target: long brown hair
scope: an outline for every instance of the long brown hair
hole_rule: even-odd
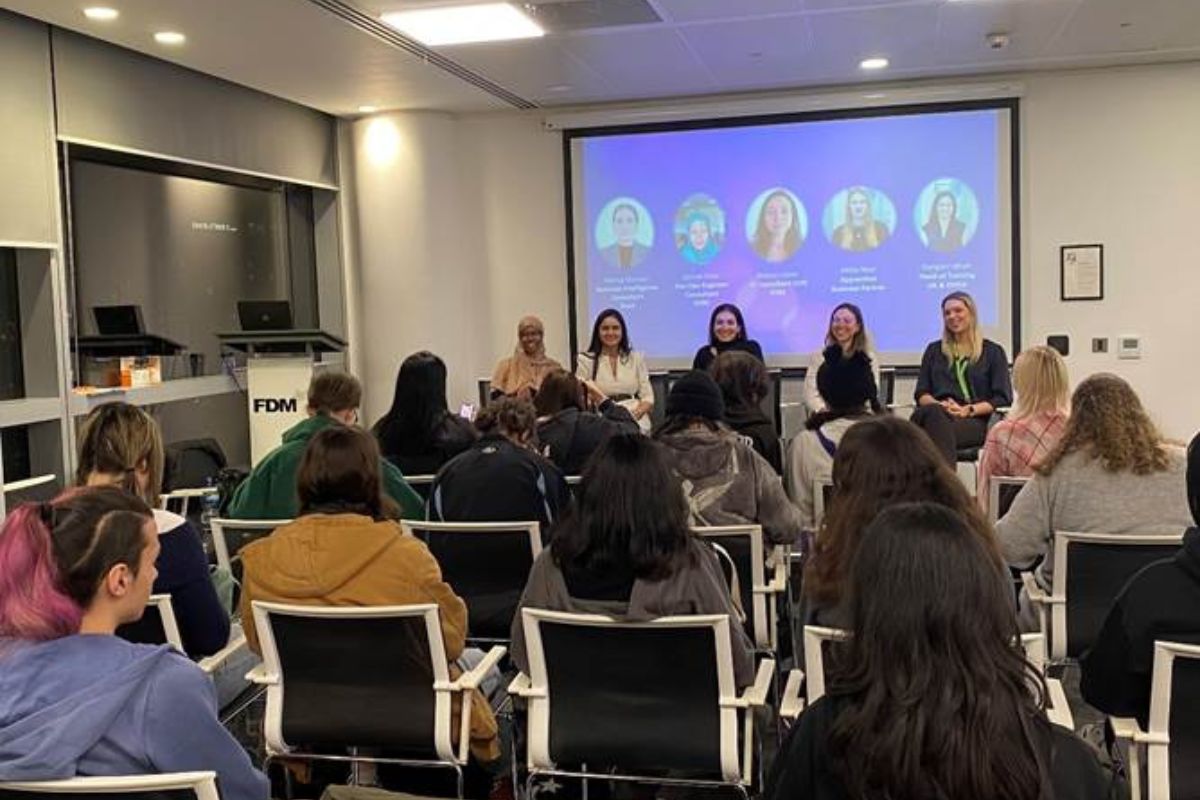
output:
[[[151,508],[158,506],[164,467],[164,448],[160,430],[155,420],[139,407],[123,402],[112,402],[97,407],[86,416],[78,436],[78,463],[75,482],[85,486],[93,473],[122,476],[117,486],[141,498]],[[138,485],[135,474],[141,465],[149,474],[148,485],[144,491]]]
[[[374,437],[358,427],[335,425],[318,432],[307,445],[297,473],[297,491],[301,515],[324,513],[348,513],[368,516],[377,521],[387,518],[399,518],[399,507],[383,490],[380,453]]]
[[[885,415],[866,419],[851,426],[840,441],[833,463],[833,494],[804,574],[804,591],[811,601],[822,607],[834,607],[842,600],[846,576],[859,546],[863,530],[885,508],[903,502],[934,502],[960,513],[991,555],[998,574],[1003,563],[993,533],[978,506],[925,433],[909,421]]]
[[[1127,382],[1115,375],[1102,373],[1089,377],[1079,384],[1071,398],[1071,413],[1063,437],[1036,469],[1040,474],[1049,475],[1067,455],[1079,451],[1099,460],[1107,472],[1130,472],[1136,475],[1146,475],[1167,470],[1169,462],[1160,433],[1145,411],[1137,395]]]

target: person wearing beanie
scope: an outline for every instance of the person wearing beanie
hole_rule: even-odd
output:
[[[665,421],[654,437],[663,445],[672,468],[679,479],[689,506],[690,523],[695,526],[758,524],[762,526],[765,539],[771,544],[792,543],[800,531],[800,514],[787,498],[778,474],[747,440],[724,425],[725,404],[720,387],[708,373],[694,369],[678,380],[668,393]]]
[[[799,511],[803,530],[815,531],[818,526],[815,517],[814,486],[831,480],[833,459],[842,436],[854,423],[881,409],[870,357],[862,350],[847,355],[837,344],[826,347],[816,378],[820,394],[827,404],[826,409],[809,417],[805,431],[795,438],[791,447],[788,486],[789,492]]]
[[[750,440],[754,449],[768,461],[777,474],[782,474],[782,455],[779,435],[773,422],[763,410],[762,403],[768,396],[770,390],[769,375],[766,367],[761,360],[748,353],[730,350],[718,355],[709,369],[721,390],[725,406],[724,420],[732,430]]]

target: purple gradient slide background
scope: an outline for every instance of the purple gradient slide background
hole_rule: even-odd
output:
[[[706,327],[712,306],[730,300],[744,309],[748,330],[768,354],[808,354],[820,345],[831,309],[841,301],[859,304],[880,352],[918,352],[940,332],[939,299],[952,288],[921,279],[923,264],[967,264],[974,277],[959,282],[976,297],[984,325],[998,324],[998,155],[1001,111],[983,110],[701,130],[593,137],[581,141],[585,219],[576,219],[576,229],[587,231],[586,268],[587,326],[603,307],[617,304],[628,321],[634,345],[653,359],[688,358],[707,340]],[[886,193],[896,207],[897,226],[883,246],[865,253],[845,252],[827,240],[820,224],[824,207],[837,192],[858,183]],[[927,250],[913,224],[913,209],[924,186],[938,178],[956,178],[971,186],[979,202],[979,227],[966,246],[948,255]],[[767,264],[754,253],[744,234],[746,213],[758,194],[772,186],[785,186],[797,195],[808,211],[808,237],[793,257],[782,264]],[[653,248],[641,265],[624,270],[605,264],[594,240],[595,220],[605,204],[618,195],[635,197],[652,213],[655,233]],[[699,191],[714,196],[726,213],[727,234],[719,255],[707,266],[689,265],[676,250],[672,230],[677,208],[687,197]],[[700,308],[675,285],[679,279],[714,274],[731,285]],[[646,278],[657,288],[640,299],[617,302],[597,291],[605,279]],[[843,269],[857,267],[875,268],[883,292],[834,292]],[[809,284],[773,295],[751,282],[780,273],[796,273]]]

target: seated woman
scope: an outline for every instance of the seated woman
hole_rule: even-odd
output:
[[[681,484],[689,505],[691,524],[699,526],[758,524],[762,526],[765,540],[774,545],[794,542],[801,529],[799,512],[786,496],[779,476],[771,466],[752,446],[722,423],[725,405],[720,390],[709,373],[693,370],[677,381],[668,395],[666,421],[654,437],[665,446],[666,457]]]
[[[244,571],[241,610],[247,641],[251,649],[261,653],[252,610],[253,600],[321,606],[355,606],[436,604],[439,608],[447,660],[453,663],[463,655],[467,623],[466,605],[442,579],[439,566],[422,541],[402,534],[394,502],[383,494],[377,446],[372,436],[357,428],[341,426],[324,429],[310,440],[298,472],[299,518],[241,549]],[[477,693],[472,696],[471,750],[482,764],[494,763],[500,755],[496,723],[486,699]]]
[[[491,381],[491,399],[503,396],[515,396],[529,401],[536,394],[544,377],[550,370],[563,368],[560,363],[546,355],[544,340],[544,325],[538,316],[527,315],[518,322],[518,344],[512,356],[501,360],[496,366]]]
[[[902,502],[930,502],[940,504],[962,515],[972,533],[997,564],[997,573],[1001,572],[999,550],[990,526],[958,477],[937,452],[931,441],[914,424],[889,415],[878,415],[852,425],[842,436],[833,462],[832,477],[835,488],[803,576],[803,623],[845,627],[850,623],[844,602],[850,565],[854,562],[866,527],[882,510]]]
[[[371,430],[378,440],[385,458],[407,476],[433,474],[447,461],[470,446],[478,435],[470,422],[448,410],[446,398],[447,369],[442,359],[428,351],[419,351],[405,359],[397,375],[392,406],[375,424]]]
[[[78,435],[77,484],[89,486],[117,486],[139,497],[152,509],[161,549],[157,561],[153,592],[171,595],[173,608],[186,653],[194,659],[210,655],[225,647],[229,640],[230,620],[216,593],[199,533],[186,518],[158,507],[164,459],[163,443],[157,423],[139,407],[115,401],[97,407],[86,417]]]
[[[750,439],[755,450],[767,460],[777,474],[782,474],[782,454],[779,436],[774,423],[762,409],[762,401],[769,395],[770,385],[768,372],[761,360],[745,352],[725,351],[712,362],[711,373],[722,393],[725,407],[724,422],[735,432]]]
[[[1040,344],[1024,351],[1017,357],[1013,369],[1013,379],[1016,391],[1016,405],[1006,419],[1000,421],[989,430],[978,466],[976,495],[985,513],[989,509],[991,480],[995,476],[1027,477],[1033,474],[1033,469],[1054,447],[1062,436],[1066,425],[1069,407],[1069,381],[1066,364],[1061,355],[1052,348]]]
[[[817,381],[828,408],[809,417],[802,432],[794,439],[791,449],[791,468],[789,472],[789,494],[800,511],[802,528],[807,531],[815,530],[814,488],[820,481],[831,481],[833,464],[839,443],[849,427],[879,411],[877,392],[868,355],[860,350],[847,357],[839,346],[832,345],[825,350],[825,360],[817,370]]]
[[[1049,552],[1054,531],[1122,533],[1178,533],[1191,525],[1186,493],[1186,457],[1182,448],[1166,444],[1143,408],[1135,392],[1123,379],[1111,374],[1096,374],[1082,381],[1072,396],[1071,415],[1062,438],[1035,470],[1033,478],[1015,498],[1007,514],[995,526],[1004,557],[1015,567],[1027,567]],[[1038,584],[1048,591],[1052,585],[1053,558],[1045,558],[1034,574]],[[1031,629],[1035,619],[1026,597],[1022,595],[1022,623]]]
[[[537,436],[543,454],[556,464],[565,475],[580,475],[588,458],[606,438],[620,432],[639,432],[639,427],[627,409],[613,402],[593,382],[580,380],[566,370],[554,370],[546,376],[534,404],[538,415]]]
[[[880,376],[879,359],[872,347],[870,335],[865,326],[861,309],[853,303],[840,303],[831,312],[823,349],[814,353],[806,372],[804,386],[804,402],[810,416],[829,409],[828,402],[821,393],[817,378],[821,365],[825,362],[828,348],[835,345],[841,350],[844,357],[848,358],[862,352],[867,358],[876,387],[880,387]]]
[[[644,356],[640,351],[633,350],[624,317],[618,310],[609,308],[600,312],[596,318],[587,351],[578,356],[575,374],[579,379],[595,383],[599,389],[614,401],[628,409],[643,431],[649,433],[651,426],[650,413],[654,405],[655,398]]]
[[[563,474],[556,466],[536,451],[536,411],[529,402],[512,398],[501,398],[480,411],[475,423],[482,435],[473,446],[450,461],[439,471],[431,488],[427,505],[427,520],[463,522],[539,521],[544,533],[568,505],[570,496]]]
[[[929,344],[923,355],[914,396],[918,406],[911,420],[926,431],[950,465],[956,465],[958,448],[979,447],[985,442],[989,418],[999,408],[1008,406],[1013,401],[1006,354],[1001,346],[983,337],[979,329],[975,300],[965,292],[953,292],[942,300],[944,327],[942,339]]]
[[[714,308],[710,319],[709,330],[709,343],[698,350],[694,357],[692,369],[708,370],[718,356],[725,352],[731,351],[744,352],[763,362],[763,353],[758,342],[748,337],[742,313],[736,305],[729,303],[723,303]]]
[[[579,613],[600,613],[631,622],[648,621],[658,617],[682,614],[726,614],[731,618],[730,631],[736,682],[740,688],[753,682],[755,668],[752,649],[714,552],[688,530],[688,511],[661,447],[641,434],[617,434],[600,446],[584,473],[577,502],[556,527],[550,546],[541,553],[531,570],[519,607]],[[528,675],[529,663],[519,609],[512,623],[510,653],[515,664]]]
[[[72,489],[49,503],[23,505],[9,513],[0,534],[0,638],[0,781],[39,781],[85,776],[115,776],[213,770],[226,800],[265,800],[270,792],[267,778],[252,766],[245,750],[218,721],[215,690],[210,677],[170,647],[133,644],[113,635],[118,626],[141,618],[152,590],[161,538],[145,502],[114,487]]]
[[[866,528],[849,576],[847,627],[853,635],[830,659],[825,694],[805,710],[781,747],[767,783],[765,799],[818,798],[1045,798],[1090,800],[1117,796],[1089,746],[1066,729],[1051,725],[1045,714],[1046,683],[1013,642],[1019,637],[1009,589],[994,551],[981,542],[970,523],[949,508],[933,503],[902,503],[884,511]]]

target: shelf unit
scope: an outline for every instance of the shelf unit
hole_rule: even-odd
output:
[[[72,417],[84,416],[93,409],[108,402],[121,401],[140,406],[146,406],[180,401],[244,391],[244,377],[240,379],[230,375],[215,375],[164,381],[159,384],[141,387],[105,389],[92,394],[72,393],[70,400],[70,412]]]

